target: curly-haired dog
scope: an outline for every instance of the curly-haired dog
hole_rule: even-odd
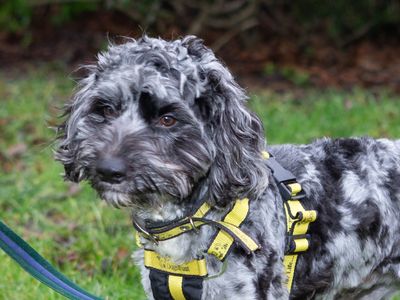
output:
[[[118,45],[110,45],[108,50],[98,56],[98,63],[87,67],[89,75],[80,82],[79,88],[67,109],[65,123],[60,126],[60,135],[56,158],[65,165],[66,179],[73,181],[88,180],[101,197],[116,207],[131,207],[134,218],[143,224],[144,220],[169,221],[184,217],[198,198],[205,198],[211,207],[209,219],[220,220],[227,213],[235,199],[246,197],[250,199],[249,215],[240,228],[262,246],[249,256],[239,247],[235,247],[226,260],[227,270],[218,277],[203,282],[202,299],[324,299],[379,299],[387,297],[399,287],[400,265],[400,141],[365,138],[337,139],[322,139],[308,145],[266,146],[262,124],[258,118],[244,106],[247,98],[228,70],[200,40],[191,36],[173,41],[144,37]],[[284,167],[294,173],[308,196],[303,201],[304,206],[318,211],[318,219],[310,226],[311,248],[299,256],[293,287],[289,296],[285,283],[283,260],[286,241],[286,223],[282,197],[261,153],[266,148]],[[156,243],[143,239],[144,246],[179,263],[190,261],[206,249],[217,229],[211,226],[204,226],[174,238]],[[143,250],[138,250],[134,256],[142,270],[142,282],[149,298],[153,298],[148,269],[143,266]],[[206,258],[209,274],[219,273],[221,262],[211,256]]]

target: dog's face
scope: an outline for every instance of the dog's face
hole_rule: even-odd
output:
[[[79,90],[66,110],[67,119],[60,127],[60,142],[55,157],[64,164],[67,179],[74,181],[88,179],[102,198],[115,206],[153,206],[160,201],[189,202],[195,194],[205,193],[210,200],[221,205],[241,194],[258,192],[266,182],[258,182],[265,174],[260,155],[263,144],[262,124],[244,106],[245,96],[228,71],[199,40],[191,37],[171,42],[144,37],[138,41],[132,40],[122,45],[109,47],[108,52],[99,55],[98,64],[88,67],[89,75],[81,81]]]

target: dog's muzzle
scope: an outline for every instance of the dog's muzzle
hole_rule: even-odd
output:
[[[127,173],[127,167],[125,163],[121,158],[115,157],[108,157],[104,158],[101,158],[97,161],[96,166],[96,172],[99,177],[102,181],[110,183],[115,184],[121,183],[126,177]]]

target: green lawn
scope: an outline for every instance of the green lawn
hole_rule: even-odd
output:
[[[134,236],[127,212],[108,207],[98,199],[85,183],[79,187],[65,183],[60,176],[63,170],[52,158],[51,142],[55,133],[47,127],[54,123],[57,110],[68,97],[74,85],[63,73],[41,70],[10,79],[10,74],[0,73],[0,218],[26,239],[43,255],[69,277],[91,292],[112,299],[145,299],[140,283],[140,278],[129,256],[135,247]],[[269,143],[304,143],[321,136],[336,136],[370,135],[376,137],[400,137],[400,97],[383,91],[375,94],[357,89],[349,92],[331,91],[307,91],[303,97],[297,98],[289,93],[280,95],[269,91],[261,92],[252,97],[251,106],[264,121]],[[1,251],[0,262],[2,269],[0,284],[0,299],[63,299],[25,273]]]

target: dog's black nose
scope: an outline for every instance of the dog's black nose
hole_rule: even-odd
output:
[[[107,157],[105,158],[101,158],[97,161],[96,168],[97,173],[101,180],[111,183],[121,183],[126,176],[126,172],[127,170],[125,162],[121,159],[116,157]]]

